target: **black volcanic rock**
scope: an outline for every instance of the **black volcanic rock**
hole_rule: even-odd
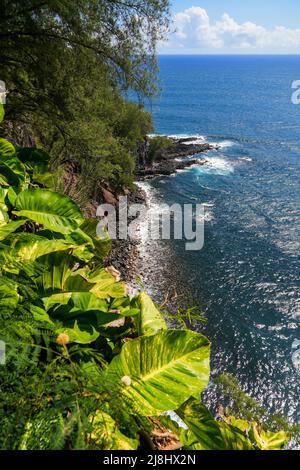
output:
[[[215,149],[216,147],[212,145],[207,143],[201,144],[189,144],[189,145],[182,143],[174,143],[174,145],[168,149],[164,150],[161,154],[161,159],[166,160],[178,158],[182,158],[190,156],[207,151]]]
[[[178,170],[183,169],[192,165],[195,164],[201,165],[206,163],[206,160],[193,159],[185,160],[181,160],[207,151],[216,149],[219,147],[207,143],[195,144],[188,143],[197,140],[197,137],[190,137],[186,138],[182,138],[178,139],[170,138],[172,145],[168,148],[163,150],[157,154],[156,160],[152,163],[147,163],[139,168],[138,173],[138,177],[142,179],[145,178],[149,178],[157,176],[165,176],[173,174]]]

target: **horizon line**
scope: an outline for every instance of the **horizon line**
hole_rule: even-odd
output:
[[[158,53],[155,55],[160,56],[183,56],[181,57],[188,56],[241,56],[245,57],[254,56],[292,56],[296,57],[300,56],[300,52],[298,53]]]

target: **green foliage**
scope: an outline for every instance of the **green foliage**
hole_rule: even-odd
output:
[[[136,450],[138,446],[138,439],[134,439],[130,438],[125,435],[119,430],[118,426],[112,417],[108,414],[100,410],[98,410],[95,415],[91,418],[93,423],[93,430],[91,434],[91,438],[90,447],[93,449],[99,449],[108,448],[112,450]]]
[[[168,28],[168,0],[131,0],[127,2],[99,0],[80,0],[76,2],[50,0],[39,2],[32,0],[3,0],[1,4],[0,27],[1,77],[9,92],[6,109],[6,121],[3,126],[6,135],[23,146],[30,147],[32,140],[51,154],[52,167],[57,168],[61,162],[72,161],[77,163],[81,170],[81,177],[78,186],[84,187],[84,192],[76,195],[77,201],[83,203],[97,196],[102,181],[107,181],[118,190],[132,184],[137,152],[147,133],[152,131],[151,117],[140,104],[128,102],[124,97],[130,88],[139,98],[152,96],[156,89],[155,81],[156,69],[155,46]],[[68,194],[72,194],[72,188],[67,188]],[[3,109],[1,105],[0,116],[2,120]]]
[[[6,364],[0,366],[1,409],[0,449],[42,450],[59,449],[137,449],[140,445],[140,431],[149,432],[153,427],[152,416],[164,423],[160,413],[175,409],[189,427],[188,431],[178,433],[185,449],[279,449],[285,445],[287,438],[285,432],[271,433],[253,422],[246,426],[239,420],[218,422],[198,400],[209,380],[210,343],[207,337],[189,330],[172,330],[168,328],[160,313],[148,295],[141,293],[132,299],[127,295],[125,286],[115,269],[102,267],[110,244],[107,234],[101,238],[96,235],[97,220],[84,218],[76,203],[64,195],[36,184],[34,175],[36,166],[42,174],[48,172],[47,163],[50,159],[45,152],[35,148],[17,148],[3,139],[0,148],[0,205],[2,216],[0,227],[0,321],[1,340],[6,343]]]
[[[63,429],[64,423],[62,415],[54,410],[54,413],[50,408],[35,415],[33,419],[29,420],[26,424],[20,445],[20,450],[59,450],[63,447],[64,441],[64,436]],[[36,447],[38,442],[38,448]]]
[[[13,211],[13,214],[22,217],[32,220],[36,223],[41,225],[46,229],[65,234],[68,234],[76,231],[84,220],[80,210],[76,204],[65,196],[46,189],[35,188],[22,191],[17,197],[15,205],[17,210]]]
[[[166,323],[162,317],[162,316],[158,310],[155,306],[152,300],[146,293],[141,293],[139,299],[139,305],[140,311],[139,322],[137,326],[138,331],[139,335],[152,335],[156,333],[161,330],[165,330],[167,327]]]
[[[184,403],[177,411],[178,416],[182,419],[187,426],[187,429],[180,426],[168,417],[163,417],[163,424],[170,429],[171,429],[181,442],[184,449],[189,450],[281,450],[286,446],[290,438],[290,434],[284,431],[274,432],[266,431],[265,427],[258,423],[240,419],[222,414],[216,421],[205,405],[195,398],[191,398]]]
[[[130,402],[135,412],[142,415],[158,415],[165,411],[176,408],[192,395],[197,396],[202,392],[208,383],[209,375],[209,361],[210,343],[204,336],[190,331],[168,330],[149,336],[142,336],[126,344],[119,355],[113,360],[108,368],[108,374],[115,378],[120,384],[124,378],[125,385],[122,390],[122,394],[125,400]]]
[[[228,416],[230,417],[225,417],[225,421],[230,425],[235,427],[248,435],[253,444],[257,449],[262,450],[280,450],[284,448],[287,443],[289,439],[289,435],[285,431],[273,432],[264,430],[261,424],[254,422],[249,423],[244,420],[234,418],[236,417]]]
[[[188,431],[183,431],[181,435],[181,439],[187,449],[198,450],[252,450],[254,449],[251,443],[245,434],[238,428],[223,422],[216,421],[204,405],[193,399],[191,399],[181,407],[181,408],[178,412],[179,415],[189,427]]]
[[[300,425],[298,424],[291,425],[286,418],[281,414],[271,413],[254,399],[248,396],[241,388],[237,379],[232,374],[222,374],[214,379],[219,394],[222,398],[222,403],[230,403],[230,406],[226,406],[226,413],[229,415],[233,415],[243,420],[251,422],[262,423],[263,427],[275,433],[279,433],[282,429],[287,435],[289,435],[296,448],[300,446]]]

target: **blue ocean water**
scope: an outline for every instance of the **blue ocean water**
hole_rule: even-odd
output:
[[[300,56],[161,56],[159,60],[161,95],[148,106],[154,117],[156,133],[170,135],[188,135],[220,144],[220,149],[199,155],[210,161],[207,165],[194,167],[173,177],[158,178],[149,183],[154,202],[207,203],[204,248],[198,252],[187,252],[183,241],[149,242],[145,248],[152,260],[156,259],[157,267],[146,275],[154,293],[171,287],[184,293],[203,305],[208,324],[200,328],[212,341],[212,373],[230,372],[237,376],[244,390],[271,410],[281,411],[293,421],[300,419],[300,335],[299,331],[300,309],[300,107],[291,103],[292,81],[300,78]],[[215,400],[208,392],[207,401]]]

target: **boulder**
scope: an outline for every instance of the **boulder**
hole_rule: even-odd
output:
[[[107,189],[103,188],[101,188],[104,200],[106,203],[111,204],[116,206],[118,202],[117,198],[116,198],[112,192]]]

